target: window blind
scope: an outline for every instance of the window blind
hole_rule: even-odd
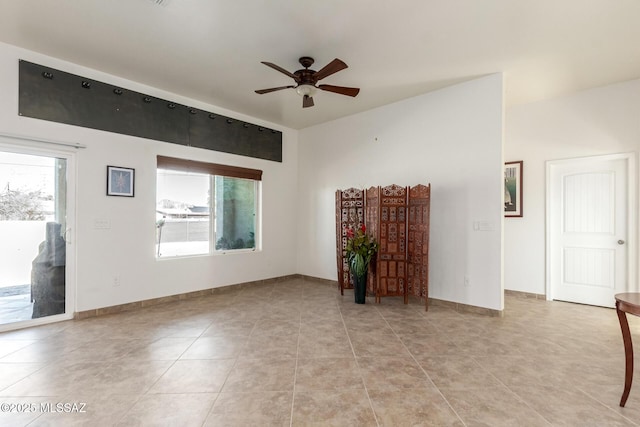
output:
[[[160,169],[167,169],[187,172],[202,173],[238,178],[252,179],[260,182],[262,175],[262,170],[253,169],[219,164],[162,156],[157,156],[157,167]]]

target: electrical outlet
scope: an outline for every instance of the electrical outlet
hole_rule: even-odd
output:
[[[120,276],[116,275],[117,276],[113,276],[113,283],[112,281],[113,287],[117,287],[120,286]]]
[[[464,286],[466,287],[470,287],[470,277],[467,275],[465,275],[464,278]]]

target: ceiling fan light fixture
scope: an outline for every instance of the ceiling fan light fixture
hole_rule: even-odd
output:
[[[301,84],[303,85],[298,85],[296,88],[296,92],[301,96],[306,96],[313,97],[317,91],[317,89],[315,86],[307,84]]]

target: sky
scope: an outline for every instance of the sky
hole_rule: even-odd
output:
[[[10,153],[0,151],[0,192],[6,191],[8,185],[11,190],[18,190],[33,191],[40,190],[46,195],[54,195],[54,176],[55,158],[22,154]]]
[[[159,170],[157,177],[158,182],[157,189],[157,200],[169,200],[183,202],[197,206],[208,206],[209,179],[209,175],[201,174],[179,172],[168,170]]]

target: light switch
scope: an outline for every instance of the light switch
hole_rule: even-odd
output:
[[[494,229],[493,223],[489,221],[475,221],[473,224],[473,229],[476,231],[493,231]]]
[[[108,219],[95,219],[94,222],[94,229],[111,229],[110,222]]]

